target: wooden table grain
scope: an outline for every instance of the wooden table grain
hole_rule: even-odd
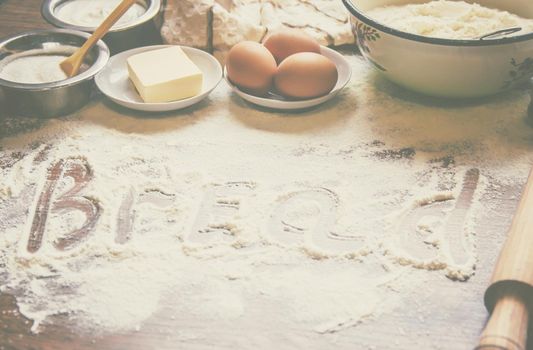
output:
[[[40,10],[42,1],[38,0],[5,0],[0,3],[0,37],[4,37],[26,31],[37,29],[53,28],[41,17]]]
[[[488,282],[499,251],[517,205],[517,195],[521,190],[520,186],[504,187],[495,198],[499,207],[490,214],[478,229],[479,268],[475,276],[465,283],[451,281],[437,274],[432,282],[435,287],[429,294],[406,296],[404,303],[396,308],[392,313],[384,315],[377,320],[359,325],[357,338],[339,337],[337,344],[339,349],[417,349],[467,350],[474,347],[487,318],[487,314],[482,301],[483,293]],[[217,343],[202,344],[196,343],[180,346],[175,334],[187,325],[172,320],[162,311],[143,324],[142,328],[138,331],[98,335],[82,333],[69,325],[68,319],[59,319],[51,324],[46,325],[40,333],[34,335],[30,330],[31,322],[18,312],[14,296],[0,294],[0,350],[43,350],[98,349],[102,350],[129,349],[232,349],[233,344]],[[0,37],[34,29],[51,28],[40,16],[41,0],[0,0]],[[0,167],[9,167],[13,162],[0,159]],[[163,306],[172,307],[172,300],[163,300]],[[239,336],[240,330],[235,328],[232,335]],[[533,342],[529,342],[528,350],[533,350]],[[221,331],[214,329],[208,331],[216,333]],[[289,348],[280,345],[279,349]]]

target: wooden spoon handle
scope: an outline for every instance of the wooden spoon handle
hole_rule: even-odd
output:
[[[136,0],[123,0],[103,22],[97,27],[93,33],[76,53],[85,56],[88,50],[106,34],[109,30],[126,12],[132,5],[136,3]]]
[[[522,297],[516,294],[506,294],[497,303],[486,327],[481,337],[479,346],[475,350],[526,350],[526,346],[528,326],[528,320],[529,316],[528,307]]]

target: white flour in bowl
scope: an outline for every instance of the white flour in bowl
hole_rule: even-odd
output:
[[[57,18],[67,23],[79,26],[94,27],[98,27],[120,3],[120,0],[70,0],[64,2],[55,9],[54,13]],[[147,10],[141,5],[135,2],[114,25],[115,26],[125,25],[135,20],[143,15]]]
[[[152,326],[159,333],[164,319],[174,322],[168,333],[178,338],[172,347],[195,348],[247,348],[251,343],[268,350],[275,344],[287,344],[287,348],[323,349],[328,348],[351,349],[364,342],[348,333],[376,323],[405,305],[416,311],[419,300],[406,305],[409,295],[444,295],[439,303],[464,301],[473,284],[479,273],[485,279],[492,269],[485,256],[495,256],[503,236],[491,240],[477,227],[500,210],[497,199],[502,188],[514,188],[514,195],[526,178],[531,163],[533,131],[525,126],[524,117],[530,98],[525,92],[517,91],[482,102],[460,105],[444,105],[413,97],[376,76],[359,57],[351,57],[354,80],[338,98],[313,111],[289,115],[258,111],[231,95],[229,87],[221,85],[206,102],[184,112],[148,118],[95,103],[73,117],[34,125],[35,129],[0,140],[0,291],[15,295],[22,314],[34,321],[33,331],[46,330],[47,324],[67,319],[68,326],[91,332],[125,332]],[[17,124],[0,121],[2,127],[19,132]],[[46,217],[34,214],[37,207]]]
[[[388,26],[402,31],[429,37],[452,39],[475,39],[487,34],[504,29],[521,27],[522,31],[513,34],[516,35],[523,34],[533,31],[533,19],[527,19],[508,12],[484,7],[478,4],[461,1],[436,0],[421,4],[410,4],[398,6],[386,6],[374,8],[366,13],[369,17]]]
[[[0,78],[3,79],[19,83],[34,84],[55,82],[67,79],[67,76],[60,67],[60,63],[67,58],[67,56],[57,55],[40,55],[38,56],[29,56],[16,58],[7,63],[0,62]]]

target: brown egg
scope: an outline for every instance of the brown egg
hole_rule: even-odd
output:
[[[226,67],[229,80],[239,87],[243,91],[256,95],[264,95],[271,89],[274,75],[277,69],[277,65],[275,60],[271,53],[262,45],[256,42],[249,41],[245,41],[234,45],[229,52],[226,59]]]
[[[282,62],[286,58],[296,53],[303,52],[311,52],[320,53],[320,45],[316,40],[304,32],[296,29],[292,29],[281,32],[278,32],[271,35],[264,41],[264,46],[271,52],[278,63]]]
[[[328,94],[335,86],[337,82],[338,76],[336,65],[328,58],[319,54],[313,53],[305,52],[295,54],[288,57],[279,65],[278,70],[274,78],[274,85],[278,92],[287,97],[302,99],[307,99],[317,97]]]

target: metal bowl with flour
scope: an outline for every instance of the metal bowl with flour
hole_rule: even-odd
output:
[[[379,72],[392,81],[406,88],[431,96],[450,98],[473,98],[493,95],[513,88],[525,82],[533,76],[533,32],[524,31],[508,36],[464,39],[453,39],[437,38],[419,35],[395,29],[370,17],[367,13],[379,6],[415,4],[424,2],[415,0],[342,0],[350,15],[351,24],[360,52]],[[505,1],[487,0],[475,1],[484,7],[507,11],[527,19],[533,19],[533,2],[524,0],[509,0]]]
[[[80,108],[89,101],[94,83],[93,78],[107,64],[110,55],[108,47],[104,42],[100,41],[90,50],[83,63],[83,70],[77,75],[71,78],[61,77],[63,73],[58,66],[59,62],[68,56],[83,44],[89,36],[87,33],[69,30],[56,29],[27,32],[10,37],[0,42],[0,88],[3,92],[8,109],[12,114],[39,117],[51,117],[69,114]],[[43,61],[51,59],[59,61]]]
[[[103,39],[109,47],[112,53],[116,53],[141,46],[157,44],[161,42],[160,36],[155,23],[162,11],[161,0],[139,0],[128,11],[119,22],[115,24]],[[41,9],[42,17],[55,27],[92,33],[109,13],[118,5],[119,1],[103,0],[44,0]]]

